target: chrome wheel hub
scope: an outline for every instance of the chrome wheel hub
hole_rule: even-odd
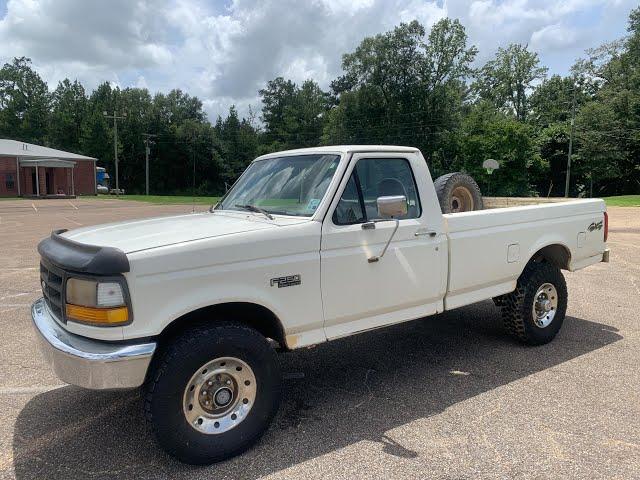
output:
[[[206,363],[192,376],[185,389],[183,397],[183,412],[188,423],[199,432],[207,434],[217,434],[226,432],[241,423],[246,417],[252,408],[255,401],[257,388],[255,375],[249,365],[239,359],[231,357],[221,357]]]
[[[218,390],[214,396],[214,402],[216,406],[223,407],[227,406],[230,402],[232,398],[232,391],[224,386]]]
[[[543,328],[547,327],[553,320],[557,311],[558,301],[557,291],[554,285],[546,283],[539,287],[534,297],[534,302],[532,310],[533,318],[534,322],[538,327]]]

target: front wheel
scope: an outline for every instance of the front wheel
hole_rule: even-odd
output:
[[[568,297],[566,283],[560,269],[544,261],[528,264],[518,281],[515,291],[500,298],[499,303],[501,307],[504,325],[508,333],[525,343],[531,345],[539,345],[547,343],[554,339],[561,327],[565,317]]]
[[[281,375],[276,354],[264,337],[253,329],[237,324],[222,324],[195,328],[186,332],[169,345],[152,373],[146,386],[145,405],[146,414],[159,443],[170,454],[184,462],[194,464],[208,464],[229,458],[242,452],[256,442],[268,427],[279,406],[281,381]]]

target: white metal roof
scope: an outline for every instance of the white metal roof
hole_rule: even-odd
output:
[[[31,158],[27,159],[19,159],[19,165],[25,167],[33,166],[46,167],[72,168],[76,165],[75,161],[56,159],[58,158],[44,158],[36,159]]]
[[[418,149],[414,147],[386,145],[336,145],[332,146],[324,146],[298,149],[276,152],[264,155],[255,160],[266,158],[289,155],[321,153],[330,153],[341,154],[363,152],[382,152],[386,151],[391,152],[405,152],[410,153],[418,151]]]
[[[98,160],[95,158],[76,154],[29,143],[6,139],[0,139],[0,157],[17,157],[27,159],[50,159],[52,158],[64,160]]]

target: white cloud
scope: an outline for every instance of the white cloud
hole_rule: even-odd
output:
[[[409,22],[415,19],[419,20],[426,28],[429,28],[439,20],[447,16],[446,13],[446,8],[440,6],[434,2],[428,2],[421,0],[411,0],[401,7],[398,13],[398,18],[403,22]]]
[[[161,29],[151,18],[155,17],[151,4],[142,1],[132,2],[121,0],[105,2],[62,0],[10,0],[7,5],[7,14],[0,24],[0,55],[5,56],[26,54],[52,62],[82,62],[91,67],[106,66],[113,68],[140,68],[166,64],[171,58],[171,53],[165,44]],[[161,9],[166,7],[165,2],[152,2]]]
[[[139,75],[137,79],[136,78],[135,87],[137,88],[146,89],[144,88],[148,89],[148,85],[144,76],[143,75]]]
[[[370,8],[375,4],[374,0],[319,0],[319,2],[333,14],[336,15],[340,15],[345,14],[352,15],[363,9]]]
[[[558,24],[552,24],[535,31],[531,36],[531,40],[530,45],[533,50],[538,51],[542,51],[550,49],[562,49],[575,46],[578,39],[577,33],[571,28]]]
[[[584,49],[623,35],[629,10],[636,6],[633,0],[310,0],[232,0],[228,2],[204,0],[9,0],[5,17],[0,19],[0,62],[24,55],[32,58],[37,69],[52,88],[64,77],[77,78],[90,90],[103,80],[123,86],[146,86],[153,91],[179,88],[202,99],[211,119],[235,103],[242,114],[250,107],[259,109],[258,91],[268,80],[281,75],[299,82],[312,77],[325,88],[340,73],[341,55],[354,49],[363,37],[388,30],[402,21],[417,19],[428,28],[445,15],[460,19],[467,29],[470,39],[479,49],[478,64],[486,61],[498,47],[512,42],[527,43],[540,52],[541,61],[563,74]]]

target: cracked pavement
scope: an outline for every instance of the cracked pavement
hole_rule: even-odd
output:
[[[497,308],[489,301],[435,316],[280,355],[285,378],[282,406],[272,426],[257,447],[234,459],[207,468],[182,465],[159,450],[144,422],[139,392],[94,392],[62,384],[40,357],[30,323],[29,306],[39,295],[37,242],[53,229],[191,211],[191,205],[164,206],[114,200],[80,199],[69,201],[2,200],[0,211],[0,478],[137,478],[141,479],[368,478],[465,479],[488,478],[640,478],[640,339],[638,323],[640,304],[640,208],[609,208],[611,262],[566,275],[570,296],[566,322],[555,341],[543,347],[524,347],[504,336]]]

